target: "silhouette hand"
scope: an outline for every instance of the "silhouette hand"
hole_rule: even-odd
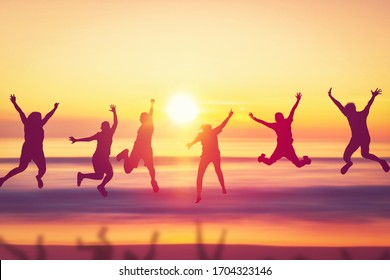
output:
[[[377,88],[375,91],[372,91],[371,89],[372,96],[376,97],[378,95],[382,93],[382,90]]]
[[[254,119],[254,117],[253,113],[250,112],[249,115],[250,118],[253,119]]]
[[[231,117],[234,113],[232,110],[232,108],[229,113],[229,117]]]
[[[155,103],[155,99],[150,99],[151,104],[154,104]]]
[[[15,94],[11,94],[10,97],[10,99],[12,103],[16,103],[16,98]]]
[[[58,101],[57,103],[54,104],[54,108],[57,109],[59,105]]]
[[[108,110],[114,113],[116,112],[116,106],[112,104],[110,106],[110,110]]]
[[[191,143],[187,143],[186,146],[188,150],[191,148]]]
[[[69,136],[69,140],[71,141],[71,144],[75,143],[77,140],[72,136],[70,138]]]
[[[329,97],[332,97],[332,87],[331,87],[328,92]]]
[[[296,95],[297,100],[300,100],[302,96],[302,95],[299,91]]]

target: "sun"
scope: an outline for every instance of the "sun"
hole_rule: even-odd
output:
[[[186,94],[178,94],[170,98],[167,108],[167,112],[172,121],[178,124],[184,124],[190,122],[196,118],[199,112],[198,106],[195,101],[190,95]]]

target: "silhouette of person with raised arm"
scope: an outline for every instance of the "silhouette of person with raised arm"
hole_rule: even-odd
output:
[[[155,99],[150,99],[151,105],[149,113],[143,112],[141,113],[140,118],[141,125],[137,132],[137,137],[134,143],[133,148],[130,154],[128,149],[126,149],[121,152],[116,156],[116,160],[119,161],[124,160],[124,170],[126,174],[130,174],[134,169],[138,167],[139,161],[142,159],[149,172],[151,179],[151,185],[154,192],[159,192],[159,187],[155,177],[156,175],[153,159],[152,136],[154,131],[153,118],[153,114]]]
[[[389,166],[386,160],[377,157],[369,152],[371,139],[369,133],[367,123],[367,119],[371,105],[372,105],[375,99],[382,91],[378,88],[374,91],[371,90],[372,96],[368,102],[366,106],[362,111],[358,112],[354,103],[349,103],[344,106],[337,100],[332,96],[332,88],[329,88],[328,94],[331,99],[343,114],[347,117],[351,131],[352,135],[350,141],[347,146],[344,153],[343,158],[346,164],[340,170],[341,174],[345,174],[353,164],[351,158],[354,152],[360,147],[361,149],[361,154],[364,158],[378,162],[382,167],[385,172],[389,172]]]
[[[13,169],[4,177],[0,179],[0,188],[5,181],[19,173],[23,172],[28,166],[31,160],[34,161],[38,168],[38,173],[36,178],[39,188],[42,188],[44,184],[42,178],[46,171],[46,162],[43,149],[44,133],[44,126],[57,110],[59,103],[55,103],[53,109],[42,119],[41,113],[37,112],[33,112],[27,117],[20,107],[18,105],[16,101],[16,96],[14,95],[10,95],[10,99],[19,114],[24,127],[24,138],[25,140],[22,148],[19,166]]]
[[[103,179],[102,183],[97,186],[97,189],[103,197],[107,197],[107,192],[105,188],[106,184],[112,179],[113,175],[113,169],[110,160],[111,147],[113,139],[113,136],[116,130],[118,124],[118,120],[115,105],[111,105],[110,110],[113,114],[114,121],[111,128],[108,121],[104,121],[101,125],[101,131],[92,136],[84,138],[77,139],[72,136],[68,138],[72,143],[79,142],[89,142],[95,140],[97,141],[97,145],[96,150],[92,158],[92,162],[94,170],[94,173],[85,173],[78,172],[77,177],[77,186],[79,187],[83,179],[99,180]]]
[[[258,158],[258,162],[266,164],[271,165],[283,157],[287,158],[289,160],[297,167],[302,167],[311,163],[311,159],[307,156],[304,156],[302,160],[299,159],[293,147],[292,129],[291,128],[295,111],[298,106],[302,96],[302,95],[299,91],[296,95],[297,100],[295,104],[292,108],[288,117],[284,118],[283,114],[278,111],[275,115],[275,123],[269,123],[264,121],[257,118],[251,113],[249,115],[253,120],[266,126],[272,129],[276,132],[277,136],[277,146],[270,158],[266,158],[266,154],[261,154]]]
[[[218,144],[218,134],[220,134],[230,119],[233,113],[231,109],[228,116],[220,125],[213,129],[210,124],[206,124],[201,126],[202,132],[199,133],[192,142],[186,145],[189,150],[195,143],[200,141],[202,145],[202,153],[198,168],[197,181],[197,196],[195,204],[200,202],[201,198],[202,186],[204,174],[209,164],[213,163],[215,170],[224,194],[226,194],[226,191],[223,174],[221,168],[221,161],[220,152]]]
[[[106,227],[102,227],[98,233],[98,237],[101,242],[101,244],[97,245],[85,245],[81,239],[79,238],[77,241],[77,246],[78,250],[83,251],[92,251],[93,255],[92,259],[95,260],[108,260],[112,259],[113,251],[112,246],[109,241],[106,237],[106,234],[108,230]]]

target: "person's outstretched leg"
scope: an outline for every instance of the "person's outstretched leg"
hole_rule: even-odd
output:
[[[129,174],[135,168],[131,168],[130,162],[129,159],[129,151],[128,149],[124,149],[123,151],[119,153],[116,157],[116,160],[119,161],[124,160],[124,165],[123,165],[125,173]]]
[[[153,191],[157,193],[159,191],[159,187],[157,182],[155,178],[155,173],[156,175],[155,169],[153,164],[148,164],[147,166],[151,179],[151,183],[153,190]]]
[[[107,170],[112,169],[112,167],[110,163],[108,158],[96,156],[94,155],[92,159],[93,169],[94,167],[94,173],[86,173],[86,174],[79,172],[77,175],[77,182],[78,186],[80,185],[83,179],[99,180],[103,179],[105,173],[107,173]]]
[[[290,160],[296,167],[300,168],[306,165],[307,165],[311,164],[311,160],[308,156],[304,156],[302,160],[298,160],[300,159],[298,158],[295,160]]]
[[[281,150],[280,147],[277,146],[274,152],[273,153],[270,158],[266,158],[266,156],[265,154],[261,154],[258,158],[258,162],[261,163],[263,163],[267,165],[271,165],[281,158],[283,155]]]
[[[101,172],[97,173],[83,173],[79,172],[78,175],[78,180],[80,176],[80,182],[85,179],[98,180],[99,180],[103,179],[104,175],[105,174]]]
[[[355,151],[359,148],[360,144],[352,138],[351,139],[345,150],[343,157],[343,158],[346,163],[341,169],[340,171],[342,175],[346,174],[349,169],[353,164],[352,160],[351,162],[351,157]]]
[[[112,166],[109,162],[108,165],[105,175],[106,174],[103,179],[102,183],[97,186],[97,189],[103,197],[107,197],[108,194],[105,188],[106,184],[111,180],[113,176],[113,171]]]
[[[221,168],[221,162],[219,157],[217,160],[213,161],[215,171],[217,175],[219,181],[222,188],[222,192],[225,194],[227,193],[226,190],[225,186],[224,177]]]
[[[291,147],[288,152],[285,156],[285,157],[293,163],[296,167],[300,168],[304,166],[304,165],[308,165],[311,164],[311,159],[307,156],[303,156],[303,158],[301,161],[296,154],[296,153],[293,147]]]
[[[133,148],[133,149],[130,155],[125,157],[124,160],[124,170],[126,174],[130,174],[134,169],[138,167],[138,164],[142,156],[141,152],[139,148]],[[123,151],[127,156],[129,150],[125,150]]]
[[[105,171],[104,173],[105,168],[104,168],[102,160],[105,160],[97,157],[93,157],[92,159],[93,167],[95,172],[93,173],[89,173],[83,174],[85,173],[78,172],[77,177],[77,185],[80,186],[83,179],[101,180],[104,176]]]
[[[196,202],[194,203],[199,203],[199,202],[201,199],[202,186],[204,174],[206,170],[209,163],[209,161],[201,158],[198,169],[197,180],[197,195]]]
[[[7,175],[2,178],[0,178],[0,187],[2,186],[4,182],[8,180],[10,178],[24,171],[28,166],[30,159],[26,157],[22,155],[22,157],[21,155],[19,166],[11,170]]]
[[[120,161],[125,159],[129,157],[128,156],[129,150],[127,149],[125,149],[117,155],[116,158],[117,161]]]
[[[376,155],[370,153],[369,150],[369,146],[370,142],[368,139],[368,142],[363,143],[361,147],[361,153],[362,157],[363,157],[370,160],[378,162],[382,167],[385,172],[389,172],[390,168],[386,160],[378,158]]]
[[[43,175],[46,173],[46,162],[45,157],[43,151],[41,151],[38,155],[33,158],[33,160],[37,166],[38,168],[38,173],[36,177],[38,185],[38,188],[42,188],[44,184],[42,180]]]

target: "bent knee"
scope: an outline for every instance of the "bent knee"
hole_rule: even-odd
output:
[[[16,168],[20,171],[23,171],[27,169],[28,165],[28,163],[22,163]]]
[[[368,152],[364,151],[363,152],[362,150],[361,155],[363,158],[368,158],[372,156],[373,155]]]

